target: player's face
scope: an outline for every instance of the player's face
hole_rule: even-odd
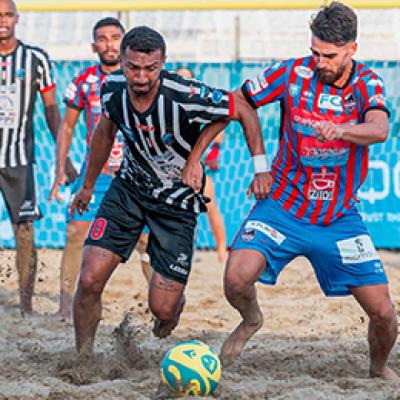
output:
[[[132,50],[128,47],[125,51],[121,58],[122,68],[127,81],[127,83],[131,91],[137,96],[145,95],[151,92],[153,88],[155,88],[159,80],[160,74],[165,62],[165,56],[163,56],[160,48],[150,53],[146,53]]]
[[[120,45],[122,40],[123,34],[120,28],[116,26],[111,25],[109,26],[104,26],[97,29],[95,35],[95,40],[92,46],[94,52],[98,54],[101,64],[108,66],[114,66],[120,63]]]
[[[352,63],[352,58],[356,50],[356,43],[352,42],[346,44],[342,46],[338,46],[334,44],[322,41],[313,35],[310,49],[317,65],[317,74],[319,79],[326,84],[332,84],[339,81],[343,76],[347,70],[351,69]]]
[[[6,0],[4,1],[0,1],[0,41],[3,40],[11,39],[15,37],[15,25],[17,24],[19,17],[17,13],[14,4],[10,1]]]

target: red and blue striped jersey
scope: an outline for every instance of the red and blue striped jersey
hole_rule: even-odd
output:
[[[281,111],[281,123],[278,150],[272,164],[272,173],[274,181],[270,195],[288,211],[297,217],[315,224],[327,225],[339,218],[355,205],[357,191],[366,177],[368,169],[368,146],[359,145],[343,140],[336,140],[323,142],[319,141],[312,125],[319,121],[328,119],[336,124],[362,123],[368,110],[381,109],[389,113],[386,103],[384,83],[381,78],[364,64],[353,61],[353,70],[346,84],[342,87],[322,83],[318,78],[316,72],[316,64],[312,56],[284,61],[268,68],[254,79],[246,81],[242,88],[243,93],[251,105],[257,108],[276,101],[280,101]]]
[[[87,164],[92,136],[95,128],[101,117],[100,91],[103,80],[106,75],[102,72],[99,64],[95,64],[81,71],[78,75],[69,85],[66,90],[64,98],[64,103],[68,106],[84,112],[87,129],[86,144],[86,152],[85,163]],[[122,133],[118,130],[110,155],[101,172],[108,175],[114,175],[117,171],[123,158],[123,140]],[[84,163],[82,170],[86,167]]]

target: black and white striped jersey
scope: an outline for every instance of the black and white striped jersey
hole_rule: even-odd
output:
[[[195,195],[193,190],[182,183],[181,174],[187,158],[204,125],[230,116],[233,112],[233,99],[231,94],[223,90],[212,88],[198,81],[185,79],[173,72],[162,70],[160,77],[160,85],[154,101],[145,113],[139,113],[130,102],[125,78],[121,70],[107,76],[103,82],[101,94],[102,106],[104,115],[115,123],[124,134],[124,158],[119,173],[122,178],[143,194],[177,207],[198,213],[206,210],[202,195]]]
[[[18,41],[17,47],[12,53],[5,55],[0,55],[0,168],[24,166],[34,161],[33,115],[35,102],[38,91],[44,92],[51,89],[55,86],[49,59],[46,53],[40,48],[28,45]]]

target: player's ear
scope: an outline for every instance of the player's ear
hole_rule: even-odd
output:
[[[350,46],[351,55],[354,55],[356,53],[358,46],[356,42],[352,42]]]
[[[95,43],[92,43],[91,45],[92,51],[93,53],[97,53],[97,49],[96,48]]]

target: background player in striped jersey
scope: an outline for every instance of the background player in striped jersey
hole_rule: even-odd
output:
[[[219,261],[224,262],[226,261],[227,253],[227,248],[225,228],[223,218],[217,204],[215,197],[215,191],[213,177],[212,177],[218,170],[218,160],[220,148],[224,135],[223,130],[214,140],[207,153],[204,158],[205,172],[205,180],[204,195],[210,199],[210,201],[207,205],[207,215],[210,225],[216,244],[216,248]],[[183,67],[176,70],[178,74],[186,78],[190,79],[194,78],[193,72],[190,69]]]
[[[102,202],[85,244],[83,264],[74,303],[74,318],[77,350],[81,353],[92,353],[95,333],[101,316],[101,294],[109,278],[120,261],[127,260],[145,224],[150,230],[148,250],[154,270],[149,289],[149,305],[156,318],[153,332],[159,337],[165,337],[175,328],[184,305],[184,289],[190,272],[194,243],[194,230],[198,213],[205,210],[204,198],[182,183],[182,171],[186,160],[205,123],[212,130],[220,131],[220,126],[209,125],[213,122],[229,118],[238,119],[243,125],[252,154],[265,154],[259,121],[255,112],[246,102],[234,99],[232,94],[222,90],[212,88],[198,81],[190,81],[163,69],[166,57],[165,41],[159,33],[148,27],[137,27],[125,34],[121,47],[121,62],[123,73],[117,72],[109,75],[102,87],[102,97],[103,114],[94,134],[83,188],[75,197],[71,209],[81,213],[85,211],[92,195],[95,180],[109,154],[117,129],[123,131],[125,148],[123,163]],[[254,178],[251,188],[260,199],[269,191],[269,174],[261,173]]]
[[[15,37],[15,27],[19,18],[16,8],[15,3],[9,0],[0,1],[0,186],[13,226],[16,242],[16,265],[18,273],[20,290],[20,310],[23,315],[32,313],[32,299],[37,267],[37,256],[34,241],[33,221],[42,217],[38,206],[35,191],[34,162],[34,144],[33,113],[37,92],[39,92],[45,108],[46,123],[55,139],[60,119],[60,115],[55,96],[55,85],[48,56],[42,49],[23,43]],[[71,179],[75,177],[75,172],[69,159],[67,165],[67,171]]]
[[[105,76],[114,71],[120,69],[120,45],[124,33],[124,29],[119,20],[108,16],[98,21],[93,28],[93,40],[92,49],[99,57],[100,62],[86,68],[71,82],[66,91],[64,101],[66,105],[65,113],[59,129],[57,144],[57,170],[55,182],[50,194],[50,201],[53,197],[58,197],[59,186],[66,183],[67,179],[64,166],[71,143],[74,129],[82,110],[84,110],[87,129],[86,143],[87,147],[86,157],[81,168],[79,179],[76,180],[72,189],[72,194],[76,193],[82,186],[90,148],[90,144],[94,130],[101,116],[100,91],[101,85]],[[109,158],[105,164],[96,182],[94,193],[90,206],[90,210],[82,215],[76,214],[73,218],[67,209],[67,239],[61,263],[60,296],[60,314],[64,320],[70,321],[72,316],[72,309],[73,295],[82,257],[84,240],[102,199],[119,167],[123,157],[123,144],[122,135],[120,131],[116,136]],[[142,234],[137,247],[140,252],[142,268],[147,281],[150,282],[151,270],[146,249],[148,234]]]
[[[227,365],[240,354],[249,338],[262,326],[263,318],[256,297],[255,282],[259,280],[268,284],[275,284],[282,269],[297,255],[306,256],[311,262],[322,290],[328,296],[352,294],[370,318],[368,334],[370,349],[369,376],[398,380],[397,374],[385,365],[397,335],[396,313],[390,298],[386,275],[378,255],[355,205],[357,191],[364,180],[368,169],[368,145],[385,141],[388,134],[388,115],[383,80],[365,65],[352,59],[356,51],[357,17],[353,10],[338,2],[332,2],[329,6],[323,7],[311,21],[311,56],[285,61],[268,68],[255,79],[246,81],[242,88],[242,95],[255,108],[279,100],[283,112],[279,148],[272,165],[273,183],[270,196],[258,202],[244,222],[234,243],[225,274],[225,291],[228,301],[242,314],[243,320],[224,342],[221,353],[222,361]],[[194,147],[184,180],[191,184],[202,152],[211,140],[211,136],[206,140],[198,140],[204,145]]]

